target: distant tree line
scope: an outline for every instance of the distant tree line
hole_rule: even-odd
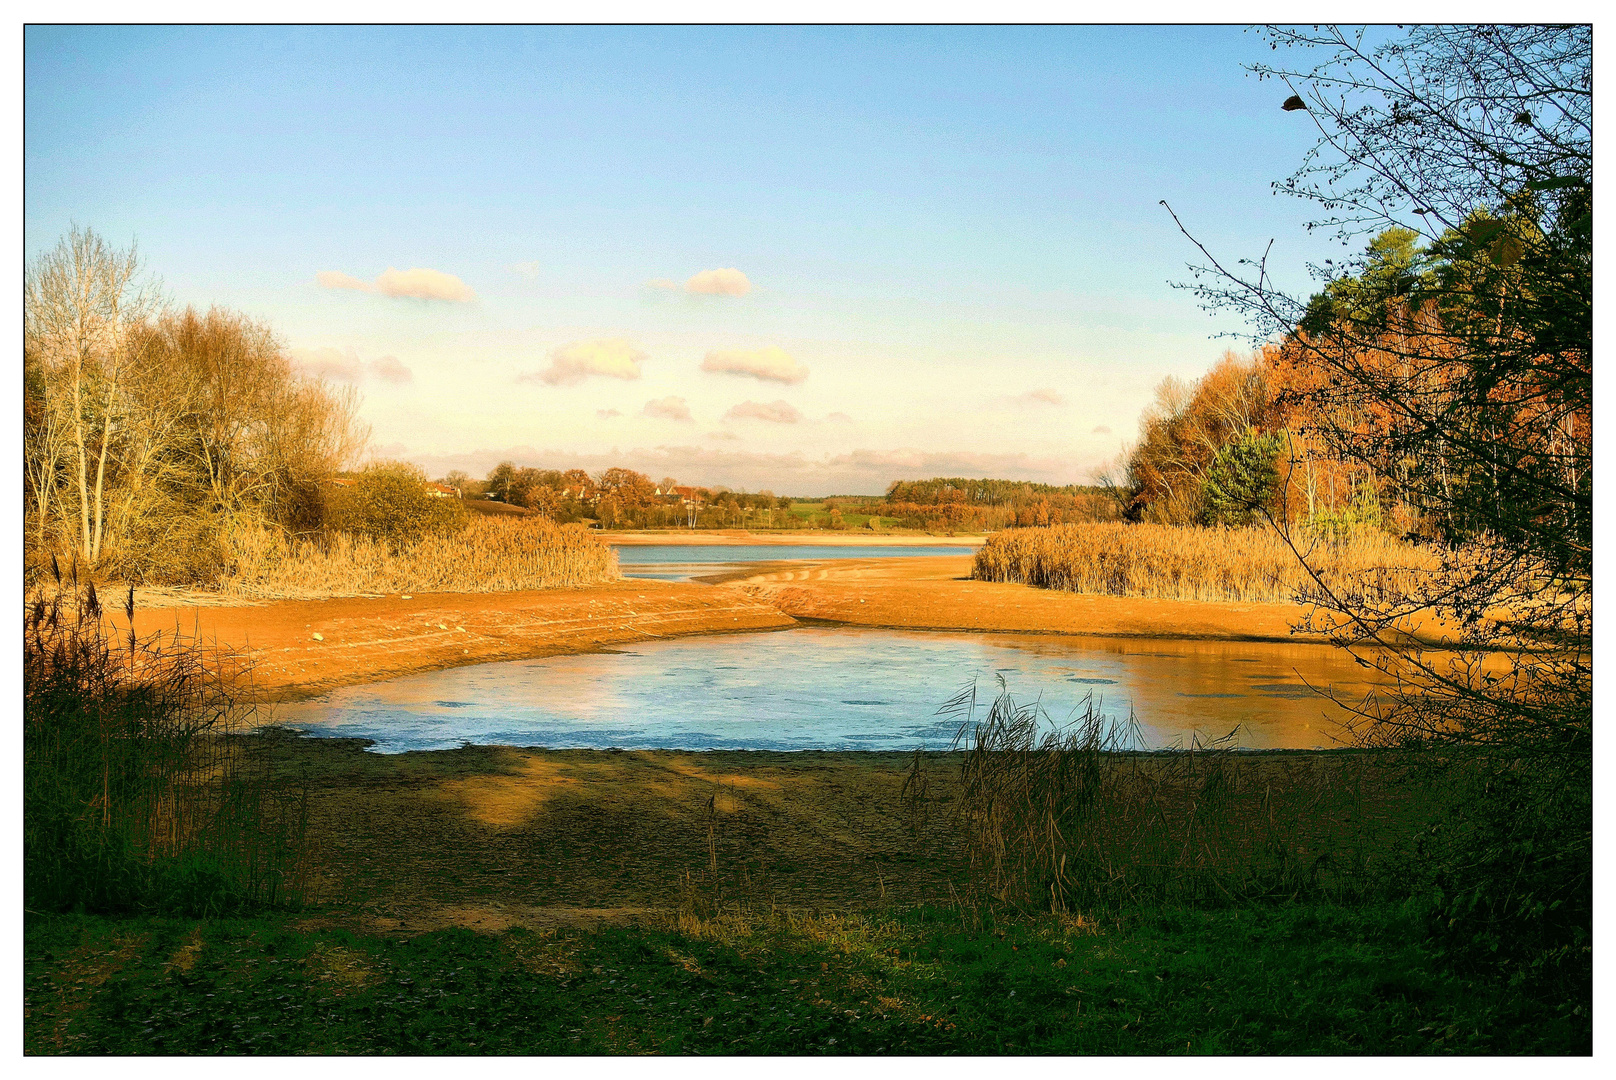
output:
[[[880,512],[897,520],[900,527],[940,530],[984,531],[1015,526],[1032,526],[1110,520],[1118,513],[1102,487],[1078,485],[1053,485],[998,479],[939,478],[894,482],[889,487]]]
[[[734,492],[725,488],[681,485],[671,476],[657,480],[629,468],[613,467],[592,474],[581,469],[560,470],[518,466],[505,460],[479,481],[462,472],[449,473],[443,481],[473,498],[483,498],[539,512],[557,523],[597,522],[605,528],[744,527],[787,527],[791,500],[766,491],[752,494]]]

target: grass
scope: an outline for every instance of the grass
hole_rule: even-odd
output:
[[[1311,581],[1288,546],[1270,529],[1195,528],[1145,524],[1093,523],[1006,530],[991,537],[976,554],[971,576],[977,580],[1018,583],[1073,592],[1186,600],[1291,603]],[[1340,540],[1312,537],[1301,547],[1332,589],[1370,590],[1390,596],[1407,595],[1415,582],[1439,569],[1438,557],[1377,531],[1359,530]]]
[[[1544,998],[1451,968],[1396,905],[1346,908],[1323,902],[1219,909],[1143,908],[1109,921],[1056,916],[975,919],[948,906],[842,914],[742,911],[680,927],[670,920],[594,928],[510,929],[493,935],[446,929],[410,937],[366,935],[277,916],[249,920],[107,919],[88,916],[31,917],[24,929],[24,1050],[31,1054],[1036,1054],[1392,1054],[1589,1053],[1592,1040],[1588,1003]]]
[[[1123,888],[1086,905],[1075,887],[1059,911],[1030,897],[996,898],[968,856],[973,827],[952,828],[959,807],[972,807],[970,750],[924,755],[916,782],[902,755],[532,751],[487,747],[382,757],[337,740],[274,741],[279,774],[312,776],[310,823],[328,870],[319,906],[249,918],[30,916],[25,923],[25,1048],[29,1053],[794,1054],[888,1053],[1278,1054],[1587,1053],[1591,1043],[1591,979],[1565,979],[1565,969],[1589,968],[1586,942],[1572,963],[1544,973],[1474,962],[1432,931],[1432,909],[1404,865],[1354,879],[1382,888],[1197,889],[1200,883],[1243,881],[1240,860],[1287,836],[1301,846],[1329,839],[1332,820],[1355,795],[1318,795],[1342,754],[1228,754],[1238,797],[1223,806],[1231,842],[1210,849],[1224,868],[1208,878],[1173,831],[1122,871]],[[1109,762],[1165,769],[1149,790],[1175,830],[1194,822],[1184,811],[1207,791],[1217,753],[1197,754],[1197,771],[1167,769],[1189,755],[1110,756]],[[1149,798],[1107,816],[1090,814],[1098,851],[1127,841],[1127,824],[1151,821]],[[1422,835],[1421,817],[1366,789],[1388,822],[1377,843],[1390,851],[1397,835]],[[1151,891],[1163,854],[1186,887]],[[1277,822],[1265,833],[1249,812],[1261,788]],[[1004,769],[1003,797],[1027,770]]]
[[[443,535],[428,535],[402,545],[340,533],[317,539],[285,542],[268,530],[241,530],[233,537],[234,569],[220,584],[226,594],[245,597],[302,599],[415,592],[492,592],[577,586],[619,579],[616,556],[607,544],[582,525],[558,526],[542,518],[511,519],[479,516],[472,519],[463,530]]]

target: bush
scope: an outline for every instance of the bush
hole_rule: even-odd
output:
[[[466,511],[458,499],[437,497],[427,492],[425,473],[414,465],[400,462],[382,462],[368,467],[359,473],[351,486],[340,489],[330,501],[326,522],[328,529],[366,537],[396,545],[403,544],[422,536],[447,534],[460,530],[466,524]]]

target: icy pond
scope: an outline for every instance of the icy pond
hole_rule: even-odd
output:
[[[969,556],[975,553],[976,546],[906,544],[876,545],[837,544],[715,544],[628,544],[615,546],[624,577],[682,581],[742,568],[749,563],[812,562],[824,560],[929,556]]]
[[[268,720],[320,736],[371,738],[380,753],[451,748],[467,743],[559,748],[773,749],[947,749],[959,725],[936,715],[940,705],[973,678],[984,702],[996,692],[995,675],[1003,675],[1019,700],[1038,698],[1052,722],[1063,722],[1090,694],[1111,721],[1122,725],[1132,713],[1151,748],[1222,736],[1239,725],[1238,745],[1251,748],[1330,748],[1342,710],[1309,687],[1330,688],[1343,700],[1358,701],[1369,688],[1366,671],[1325,645],[804,627],[778,632],[669,639],[614,651],[460,667],[337,690],[320,698],[277,706]]]

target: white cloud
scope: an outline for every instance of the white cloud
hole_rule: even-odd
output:
[[[694,275],[685,282],[685,291],[693,294],[716,295],[740,297],[749,293],[752,289],[752,285],[744,273],[734,268],[723,268],[703,271]]]
[[[663,290],[676,290],[678,287],[678,283],[670,279],[662,278],[648,280],[644,285],[648,288]]]
[[[470,302],[476,299],[474,293],[462,280],[453,275],[425,268],[418,268],[402,271],[390,268],[377,277],[376,286],[382,295],[454,302]]]
[[[714,350],[707,353],[701,366],[701,371],[749,376],[761,380],[792,384],[799,383],[807,377],[809,371],[782,349],[775,346],[753,351],[731,350]]]
[[[471,302],[476,299],[475,294],[462,280],[453,275],[426,268],[414,268],[402,271],[389,266],[372,284],[340,271],[322,271],[316,275],[317,283],[324,288],[343,289],[375,293],[395,298],[410,298],[456,302]]]
[[[528,261],[512,265],[510,270],[524,277],[535,277],[540,273],[541,265],[536,261]]]
[[[596,414],[597,418],[603,420],[618,417],[623,414],[617,409],[597,409]]]
[[[688,421],[693,418],[684,397],[670,396],[662,399],[647,401],[641,414],[647,417],[680,421]]]
[[[520,375],[517,382],[542,382],[548,385],[570,385],[578,383],[593,375],[629,380],[641,378],[640,364],[649,356],[623,339],[599,339],[573,343],[555,348],[550,355],[550,365],[545,371]]]
[[[773,423],[794,424],[802,421],[802,414],[795,408],[781,399],[770,403],[759,403],[748,400],[731,408],[724,416],[725,420],[740,419],[755,419]]]
[[[388,355],[366,363],[362,360],[356,350],[323,347],[308,349],[291,349],[288,354],[295,366],[305,375],[330,381],[357,384],[369,377],[393,384],[403,384],[413,381],[413,373],[394,356]]]

